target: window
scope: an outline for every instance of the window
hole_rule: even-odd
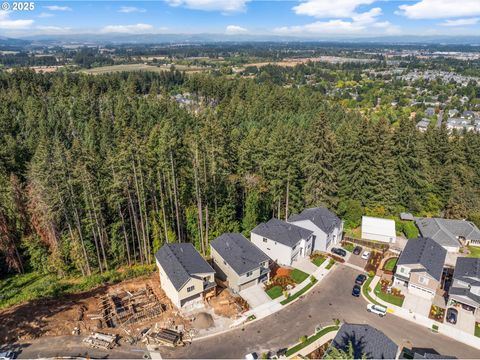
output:
[[[227,265],[226,261],[224,259],[223,261],[224,265]]]
[[[248,277],[252,275],[252,271],[250,271],[246,273],[246,277]]]
[[[263,238],[263,242],[267,243],[265,242],[269,241],[265,238]]]
[[[187,292],[192,292],[194,290],[195,286],[191,286],[187,288]]]
[[[427,285],[425,284],[428,284],[428,278],[421,276],[419,278],[419,283]]]
[[[295,250],[297,246],[298,245],[296,245],[292,247],[292,250]]]

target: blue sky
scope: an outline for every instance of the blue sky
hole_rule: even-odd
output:
[[[146,33],[201,33],[269,35],[293,35],[314,38],[401,35],[480,35],[480,0],[278,0],[169,0],[147,1],[34,1],[35,10],[12,11],[13,0],[0,0],[2,7],[11,7],[8,11],[0,11],[0,36],[18,36],[38,34],[117,33],[139,34]]]

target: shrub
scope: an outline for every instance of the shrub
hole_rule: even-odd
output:
[[[308,340],[308,336],[304,335],[300,337],[299,340],[300,343],[304,343]]]
[[[368,276],[372,278],[373,277],[375,276],[375,272],[372,270],[371,269],[368,273]]]

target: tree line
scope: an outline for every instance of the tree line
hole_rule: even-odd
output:
[[[246,234],[260,222],[273,217],[284,219],[308,206],[326,205],[344,218],[350,227],[357,226],[362,213],[390,216],[406,209],[420,215],[443,215],[447,217],[480,219],[480,135],[449,133],[445,129],[416,132],[414,119],[402,118],[395,127],[385,120],[373,120],[326,100],[322,94],[309,88],[287,88],[268,82],[258,83],[253,79],[235,79],[198,74],[187,76],[174,70],[162,73],[121,73],[95,76],[80,74],[39,74],[26,70],[16,70],[0,73],[0,274],[29,271],[87,275],[123,266],[153,263],[155,251],[166,242],[190,241],[204,254],[208,254],[208,243],[223,232],[238,231]],[[189,93],[194,104],[178,104],[172,96]]]

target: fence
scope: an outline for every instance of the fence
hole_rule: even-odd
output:
[[[344,236],[343,241],[345,241],[360,245],[384,252],[388,250],[390,245],[386,244],[368,240],[359,239],[353,238],[346,236]]]

